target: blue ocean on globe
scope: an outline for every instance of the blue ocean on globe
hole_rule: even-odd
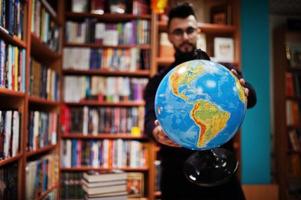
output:
[[[176,143],[186,148],[196,150],[204,150],[218,147],[230,140],[238,130],[244,118],[246,110],[246,97],[244,93],[244,89],[235,75],[222,65],[208,60],[193,60],[183,63],[172,69],[161,81],[156,93],[155,100],[155,108],[156,116],[159,122],[167,136]]]

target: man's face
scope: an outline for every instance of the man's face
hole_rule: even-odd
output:
[[[170,41],[173,45],[176,50],[182,53],[188,53],[193,52],[196,47],[197,37],[199,29],[197,27],[197,23],[196,18],[192,15],[191,15],[186,18],[174,18],[170,21],[169,30],[168,36]]]

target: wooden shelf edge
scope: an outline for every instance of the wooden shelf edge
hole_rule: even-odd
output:
[[[12,35],[4,28],[0,26],[0,35],[1,39],[2,39],[7,42],[11,44],[15,45],[22,48],[26,48],[27,47],[25,41],[24,41],[20,39],[16,36]]]
[[[59,106],[60,104],[60,102],[46,99],[38,97],[33,96],[29,96],[29,103],[40,104],[54,106]]]
[[[3,160],[0,160],[0,167],[2,167],[9,164],[17,161],[21,159],[20,158],[24,155],[20,153],[16,155],[17,156],[7,158]]]
[[[134,136],[129,134],[131,133],[98,133],[98,135],[94,135],[88,134],[90,135],[84,135],[81,133],[70,133],[66,134],[63,134],[62,133],[61,138],[66,139],[72,138],[73,139],[133,139],[144,140],[148,138],[144,136]]]
[[[37,198],[37,200],[42,200],[50,193],[56,189],[59,189],[59,186],[57,185],[53,185],[55,186],[50,187],[47,191],[43,192],[42,195]]]
[[[93,69],[81,70],[75,68],[75,67],[73,68],[65,69],[62,71],[64,75],[97,75],[116,76],[124,76],[143,77],[148,77],[150,74],[150,70],[141,70],[129,71],[111,70],[107,68],[107,70],[104,66],[101,70],[102,66],[100,69]]]
[[[198,28],[202,31],[200,32],[207,33],[235,33],[237,31],[237,27],[233,25],[223,25],[219,24],[203,23],[198,23]],[[168,31],[167,30],[167,20],[166,22],[160,21],[158,24],[159,31],[164,32]]]
[[[26,152],[25,154],[27,158],[37,155],[43,154],[53,150],[57,147],[57,144],[53,144],[55,145],[49,145],[45,147],[39,149]]]
[[[91,18],[98,18],[96,19],[107,21],[105,22],[112,21],[123,21],[139,19],[151,19],[151,15],[136,15],[125,13],[127,14],[115,14],[109,13],[101,14],[97,14],[86,12],[82,13],[70,12],[66,12],[65,16],[66,16],[67,19],[72,19]]]
[[[84,101],[76,102],[64,102],[65,105],[72,106],[101,106],[122,107],[133,107],[144,106],[145,104],[145,102],[141,100],[142,101],[129,101],[111,102],[107,102],[103,101],[103,102],[95,100],[82,100]]]
[[[22,98],[26,95],[25,94],[24,92],[16,91],[11,90],[6,88],[0,88],[0,96],[9,96],[13,97]]]
[[[64,47],[73,47],[90,48],[105,48],[124,49],[135,48],[146,49],[150,49],[150,44],[131,44],[113,45],[106,45],[95,43],[80,43],[66,42],[65,44],[64,42]]]
[[[56,52],[52,50],[43,42],[42,42],[40,38],[38,37],[33,33],[31,33],[31,37],[32,53],[36,55],[42,54],[43,56],[44,57],[50,59],[57,59],[61,58],[61,53]]]
[[[131,171],[140,171],[142,172],[150,170],[147,168],[149,167],[127,167],[115,168],[111,168],[95,167],[71,167],[65,168],[67,167],[63,167],[59,169],[62,171],[73,171],[77,172],[82,171],[109,171],[114,170]]]

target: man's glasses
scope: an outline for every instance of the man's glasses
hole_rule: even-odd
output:
[[[183,36],[185,32],[187,35],[190,35],[196,32],[197,29],[193,27],[187,27],[189,28],[184,29],[186,30],[178,28],[174,30],[170,33],[172,33],[172,35],[179,37]]]

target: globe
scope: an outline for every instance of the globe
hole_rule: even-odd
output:
[[[228,69],[221,64],[206,60],[197,59],[185,62],[177,66],[167,73],[160,83],[155,96],[155,110],[156,116],[159,122],[167,136],[176,143],[183,147],[194,150],[206,150],[218,147],[230,140],[238,130],[244,118],[246,110],[246,98],[244,90],[236,76]]]

